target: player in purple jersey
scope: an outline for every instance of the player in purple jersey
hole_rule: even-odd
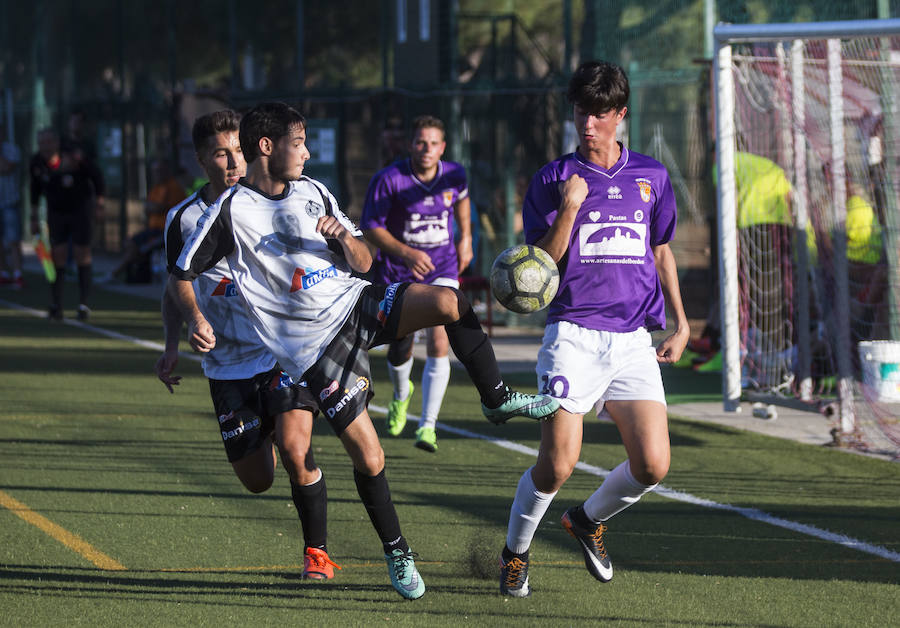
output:
[[[194,284],[197,291],[206,290],[205,298],[197,298],[210,309],[204,311],[223,341],[204,358],[204,371],[209,379],[210,391],[227,456],[237,477],[249,492],[260,493],[270,489],[274,480],[277,447],[290,482],[292,500],[298,513],[304,538],[304,567],[300,577],[312,579],[333,578],[335,564],[327,555],[327,491],[324,476],[314,459],[311,442],[315,405],[307,388],[291,381],[253,331],[237,295],[228,291],[233,288],[227,266],[223,263],[206,273]],[[238,137],[239,115],[229,109],[200,116],[193,124],[192,137],[197,159],[210,182],[170,211],[165,242],[168,255],[180,254],[185,234],[190,233],[199,217],[217,198],[244,175],[246,168]],[[166,342],[164,352],[155,365],[157,375],[171,393],[182,377],[172,374],[178,362],[178,347],[184,320],[167,291],[163,296],[162,311]]]
[[[418,599],[426,588],[415,566],[415,556],[402,533],[385,474],[385,455],[366,408],[371,389],[368,349],[429,326],[445,324],[450,342],[479,392],[485,417],[498,424],[518,415],[543,420],[554,413],[559,403],[548,396],[517,393],[504,384],[489,340],[465,296],[454,289],[409,283],[371,285],[349,271],[367,272],[372,263],[371,253],[355,226],[336,207],[336,200],[318,183],[301,174],[310,155],[306,145],[306,120],[300,113],[283,103],[262,103],[245,114],[240,124],[240,143],[248,163],[247,176],[225,193],[203,217],[171,270],[169,288],[189,322],[191,347],[204,353],[216,347],[216,335],[197,305],[191,282],[224,258],[256,332],[291,377],[308,384],[317,405],[351,457],[358,494],[382,543],[393,588],[406,599]],[[293,219],[282,218],[282,212],[291,212]]]
[[[654,488],[668,472],[670,454],[665,397],[658,364],[678,361],[690,335],[681,299],[674,258],[668,244],[676,229],[675,197],[665,168],[653,159],[630,151],[616,140],[616,126],[626,115],[629,87],[624,71],[614,64],[593,61],[582,64],[569,80],[568,99],[574,106],[574,124],[579,136],[579,149],[544,166],[533,178],[524,202],[523,217],[526,241],[545,249],[560,266],[560,288],[549,309],[547,325],[536,368],[542,391],[558,399],[561,406],[554,418],[541,424],[541,444],[536,464],[522,474],[511,509],[506,545],[501,553],[501,592],[516,597],[529,596],[528,551],[536,530],[557,491],[570,476],[580,456],[584,414],[594,408],[609,415],[618,427],[628,458],[609,474],[600,487],[581,504],[568,509],[562,517],[563,526],[580,544],[588,572],[603,583],[612,579],[612,565],[603,543],[604,522]],[[665,327],[666,301],[675,319],[675,330],[654,349],[649,332]]]
[[[414,120],[410,156],[395,162],[376,174],[369,185],[360,226],[367,240],[378,247],[378,280],[384,283],[408,281],[459,288],[458,278],[473,258],[469,199],[465,171],[460,164],[440,160],[446,147],[444,124],[433,116],[420,116]],[[432,453],[437,449],[435,424],[450,378],[449,341],[444,327],[427,328],[427,357],[422,376],[422,412],[416,434],[415,446]],[[390,435],[399,437],[406,424],[408,407],[414,388],[409,378],[413,364],[412,352],[414,337],[410,335],[390,343],[388,353],[388,368],[394,394],[388,408],[387,427]],[[454,242],[454,217],[460,233],[458,241]]]

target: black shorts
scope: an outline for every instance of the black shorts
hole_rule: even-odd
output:
[[[52,246],[56,246],[68,243],[70,238],[74,245],[83,246],[90,246],[93,228],[92,213],[91,209],[74,209],[70,211],[47,211],[47,218],[49,237]]]
[[[259,449],[275,429],[275,415],[295,409],[305,409],[317,414],[315,400],[306,386],[295,383],[277,366],[271,370],[242,380],[209,380],[210,392],[218,420],[220,432],[229,462],[236,462]]]
[[[339,436],[354,419],[361,414],[374,394],[370,373],[368,349],[395,340],[404,295],[409,283],[395,283],[388,285],[372,285],[365,288],[350,315],[317,362],[304,373],[303,378],[335,433]]]

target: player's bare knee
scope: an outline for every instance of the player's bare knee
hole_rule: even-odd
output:
[[[661,482],[667,474],[669,467],[669,457],[660,455],[655,457],[640,461],[630,461],[630,467],[631,473],[638,482],[648,486],[657,484]]]
[[[268,490],[272,486],[274,479],[274,474],[256,474],[251,476],[239,476],[239,478],[246,489],[250,492],[256,494],[262,493]]]
[[[439,292],[436,297],[435,309],[439,312],[442,320],[446,323],[454,322],[460,319],[463,313],[467,311],[470,306],[468,300],[464,294],[457,289],[446,287],[441,287]]]
[[[381,472],[384,467],[384,453],[382,447],[377,447],[367,451],[360,452],[353,457],[354,468],[359,472],[368,476],[374,476]]]
[[[311,454],[307,448],[297,447],[291,448],[281,448],[281,459],[282,465],[293,482],[300,484],[307,484],[314,481],[318,475],[318,469],[313,460]]]
[[[535,468],[532,478],[535,484],[536,488],[542,492],[556,492],[568,479],[574,470],[574,463],[567,460],[557,460],[548,461],[539,461]]]

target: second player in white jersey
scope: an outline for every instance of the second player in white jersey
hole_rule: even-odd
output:
[[[205,355],[202,363],[204,374],[211,379],[227,380],[244,379],[269,370],[275,366],[276,360],[254,330],[251,320],[231,278],[231,273],[226,260],[221,260],[194,281],[193,286],[198,305],[216,332],[218,341],[215,348]],[[169,211],[167,215],[164,235],[167,254],[173,256],[179,255],[201,218],[207,215],[209,207],[199,190]]]

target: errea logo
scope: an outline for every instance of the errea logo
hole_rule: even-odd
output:
[[[608,199],[617,199],[621,200],[622,198],[621,189],[616,186],[610,186],[607,191],[608,195]]]

